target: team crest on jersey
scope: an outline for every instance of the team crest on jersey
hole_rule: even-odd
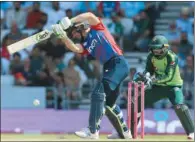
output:
[[[86,46],[87,44],[87,42],[84,42],[83,45]]]
[[[173,61],[169,64],[171,65],[175,65],[175,62]]]

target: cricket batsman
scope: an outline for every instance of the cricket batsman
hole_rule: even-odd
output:
[[[136,81],[144,81],[146,84],[147,88],[145,91],[145,106],[151,106],[156,102],[164,98],[168,98],[173,105],[176,113],[188,137],[188,139],[193,139],[194,141],[194,123],[190,114],[190,112],[188,108],[184,103],[184,96],[182,92],[182,89],[183,81],[180,76],[180,73],[178,63],[178,59],[177,55],[172,52],[169,48],[168,40],[163,36],[159,35],[158,35],[154,37],[149,45],[150,51],[148,56],[144,73],[141,75],[136,75],[135,80]],[[139,96],[138,101],[138,112],[140,112],[141,106],[141,99]],[[145,77],[148,72],[152,76],[150,77]],[[133,135],[133,128],[131,128],[131,131]],[[131,122],[131,126],[133,126],[133,121]],[[133,114],[132,112],[132,119],[130,120],[133,120]],[[133,111],[133,106],[132,109]],[[138,120],[139,122],[139,117]]]
[[[91,102],[89,119],[89,123],[88,127],[79,131],[75,132],[76,135],[82,138],[95,139],[99,139],[99,132],[101,119],[104,114],[104,112],[118,133],[118,136],[123,139],[132,138],[123,117],[123,114],[119,107],[115,102],[119,94],[119,87],[121,82],[128,76],[129,70],[129,66],[123,55],[122,51],[116,43],[114,39],[102,22],[100,18],[91,13],[83,13],[71,19],[67,17],[63,18],[58,24],[52,25],[52,29],[54,34],[63,40],[67,48],[74,52],[82,54],[89,54],[98,60],[103,64],[103,73],[101,81],[97,84],[93,91],[91,95]]]

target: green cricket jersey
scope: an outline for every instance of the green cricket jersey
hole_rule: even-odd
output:
[[[183,85],[183,81],[181,78],[178,63],[178,58],[176,54],[170,50],[169,50],[166,56],[161,59],[158,59],[151,53],[150,52],[147,58],[146,67],[145,71],[150,72],[150,74],[155,75],[157,80],[154,84],[156,85],[165,86],[181,86]]]

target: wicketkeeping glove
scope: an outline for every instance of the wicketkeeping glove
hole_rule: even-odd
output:
[[[59,24],[56,24],[51,26],[52,28],[53,33],[59,38],[67,38],[67,34],[66,33],[63,29]]]
[[[157,80],[155,76],[156,75],[151,76],[147,76],[146,74],[146,82],[145,83],[148,89],[151,89],[152,88],[152,84],[153,86]]]
[[[145,86],[146,89],[151,89],[152,87],[152,83],[153,85],[152,80],[151,78],[146,78],[145,84],[146,88]]]
[[[154,82],[154,78],[156,77],[152,76],[151,76],[149,72],[144,72],[146,73],[141,74],[143,73],[139,73],[137,74],[141,77],[139,78],[142,78],[142,82],[143,81],[145,85],[145,89],[151,89]]]

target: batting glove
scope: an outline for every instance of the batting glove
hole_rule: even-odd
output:
[[[56,24],[51,26],[52,28],[53,33],[59,38],[67,38],[67,34],[66,33],[63,29],[59,24]]]
[[[64,29],[62,30],[67,30],[72,24],[70,19],[68,17],[64,17],[61,21],[60,19],[59,25]]]

